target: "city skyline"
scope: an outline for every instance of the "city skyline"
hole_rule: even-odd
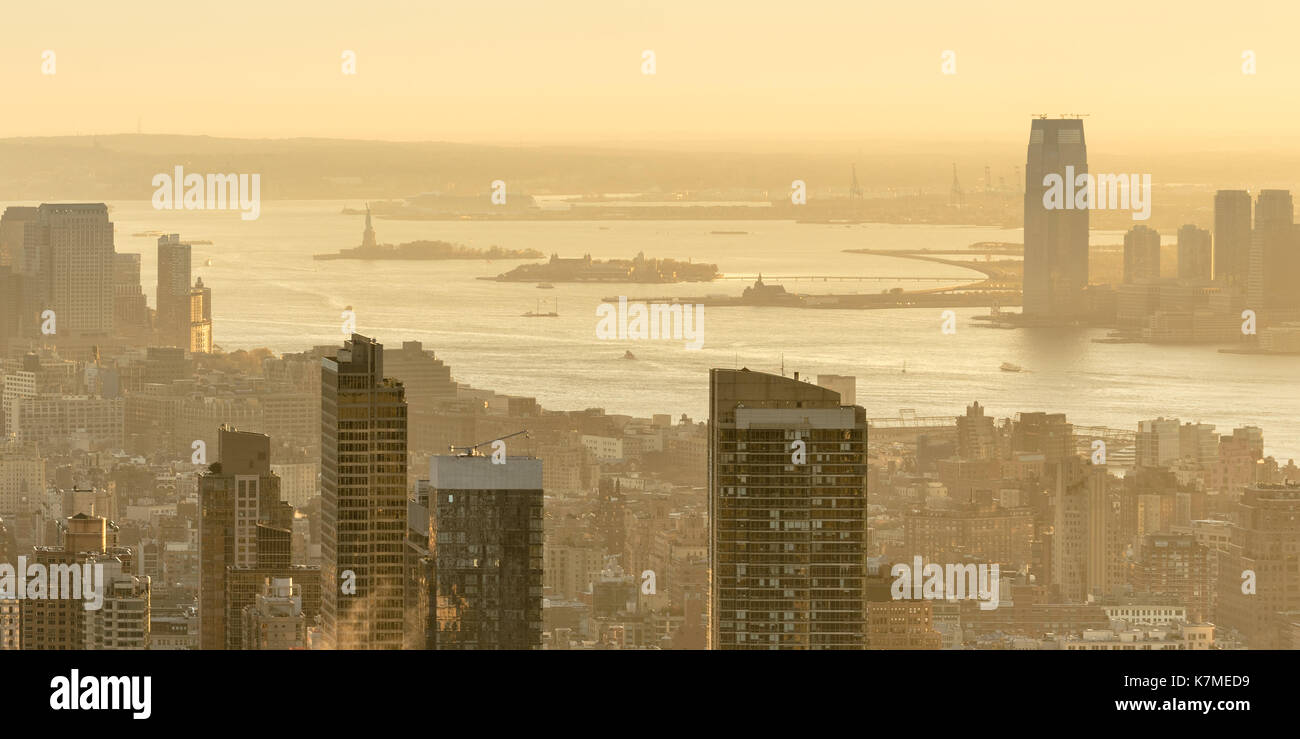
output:
[[[1072,695],[1086,716],[1147,693],[1179,711],[1251,708],[1249,653],[1300,649],[1300,398],[1293,391],[1300,348],[1300,142],[1289,83],[1300,71],[1286,32],[1300,9],[1274,2],[1242,12],[1101,2],[1088,6],[814,3],[803,6],[646,0],[471,4],[352,3],[99,6],[75,0],[58,15],[26,5],[5,16],[22,37],[0,49],[0,80],[20,104],[0,124],[0,652],[51,651],[35,676],[50,710],[218,711],[248,725],[240,698],[209,699],[211,677],[239,658],[238,684],[297,732],[300,714],[367,713],[430,687],[386,674],[421,651],[508,653],[434,667],[437,716],[568,718],[563,708],[535,711],[527,700],[600,673],[556,670],[556,651],[876,651],[866,675],[920,683],[915,671],[1000,669],[999,652],[1129,651],[1090,677],[1069,654],[1046,657],[1069,681],[1032,681],[1016,711]],[[298,658],[365,662],[364,679],[330,678],[344,699],[319,706],[321,679],[298,671]],[[752,704],[754,679],[711,684],[709,705]],[[666,722],[683,706],[650,691],[652,716]],[[1198,652],[1154,669],[1143,651]],[[491,710],[436,698],[489,693]],[[636,680],[691,686],[650,671]]]

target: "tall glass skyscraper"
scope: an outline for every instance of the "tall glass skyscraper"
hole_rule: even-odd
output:
[[[431,551],[429,648],[441,650],[466,649],[537,649],[541,647],[543,567],[543,495],[542,460],[529,457],[506,457],[500,465],[488,456],[436,456],[431,459],[429,508],[435,512]]]
[[[1218,190],[1215,195],[1214,208],[1214,273],[1215,279],[1244,289],[1248,279],[1250,258],[1252,220],[1252,204],[1249,192],[1242,190]]]
[[[190,348],[190,325],[191,313],[190,290],[192,250],[191,245],[181,242],[178,234],[159,236],[157,244],[157,268],[156,321],[158,337],[162,345],[179,347],[187,352]]]
[[[710,409],[708,461],[710,588],[708,648],[713,649],[861,649],[865,647],[868,522],[866,477],[867,432],[864,408],[841,405],[840,393],[793,378],[743,370],[714,369],[710,371]]]
[[[321,528],[322,544],[322,637],[327,649],[402,649],[404,630],[404,560],[407,523],[407,408],[403,384],[384,377],[382,344],[355,333],[335,356],[322,358]]]
[[[1089,211],[1085,208],[1049,208],[1044,204],[1045,176],[1054,173],[1063,179],[1067,194],[1078,187],[1068,180],[1068,171],[1075,177],[1087,173],[1087,158],[1082,119],[1038,119],[1032,121],[1027,154],[1024,211],[1024,255],[1023,314],[1029,319],[1048,322],[1078,318],[1086,310],[1082,293],[1088,282],[1088,245]]]

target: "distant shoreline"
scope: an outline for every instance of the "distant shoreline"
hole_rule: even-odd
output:
[[[418,241],[405,243],[395,246],[386,244],[373,247],[357,247],[342,249],[335,253],[313,254],[313,259],[319,261],[340,260],[385,261],[501,260],[528,260],[544,258],[544,254],[536,249],[506,249],[496,246],[485,249],[470,247],[439,241]]]

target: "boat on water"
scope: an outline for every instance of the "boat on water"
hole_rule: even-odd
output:
[[[1000,370],[1007,372],[1020,372],[1024,369],[1018,365],[1008,362],[1003,362],[1000,366]]]
[[[627,360],[635,360],[636,358],[634,354],[630,350],[625,352],[623,358]]]
[[[554,289],[554,285],[547,283],[540,283],[535,286],[539,289]]]
[[[540,300],[539,300],[535,311],[531,311],[521,315],[524,317],[558,317],[558,300],[555,301],[555,309],[549,312],[542,312],[540,309]]]

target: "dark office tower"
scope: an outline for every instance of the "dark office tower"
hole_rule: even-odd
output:
[[[1265,309],[1265,262],[1264,255],[1266,238],[1264,232],[1257,230],[1252,230],[1248,252],[1247,265],[1247,272],[1244,285],[1244,294],[1246,307],[1259,312]]]
[[[543,523],[542,461],[529,457],[506,457],[503,464],[495,464],[488,456],[434,456],[430,465],[430,505],[434,508],[429,603],[433,622],[428,632],[430,649],[500,650],[540,649],[542,626]]]
[[[404,567],[405,589],[404,593],[405,629],[403,649],[418,650],[434,648],[433,635],[435,624],[435,613],[431,606],[432,599],[436,599],[436,589],[433,578],[433,559],[431,555],[432,537],[431,488],[428,480],[420,480],[416,482],[415,499],[407,501],[407,520],[408,526],[404,556]]]
[[[38,278],[40,274],[39,265],[40,252],[34,247],[29,255],[25,245],[28,225],[35,223],[38,209],[34,207],[9,206],[0,217],[0,266],[7,265],[11,271],[0,286],[0,313],[5,314],[1,320],[10,328],[10,341],[20,337],[35,337],[40,335],[38,317],[44,304],[43,287]]]
[[[1212,254],[1211,233],[1207,230],[1189,224],[1181,227],[1177,233],[1178,255],[1178,277],[1183,280],[1202,282],[1212,280]]]
[[[1143,540],[1138,560],[1134,565],[1132,578],[1135,592],[1171,596],[1175,602],[1186,606],[1190,623],[1201,623],[1212,621],[1215,587],[1215,566],[1218,554],[1216,550],[1196,541],[1195,537],[1189,534],[1150,534]]]
[[[156,325],[158,340],[161,345],[181,348],[187,352],[190,348],[191,324],[191,246],[180,241],[179,233],[160,236],[157,243],[157,262]]]
[[[1214,259],[1215,279],[1244,289],[1248,278],[1249,270],[1252,207],[1250,194],[1243,190],[1221,190],[1216,193],[1214,203]]]
[[[710,374],[710,411],[708,448],[710,584],[708,649],[863,649],[867,631],[866,597],[868,530],[866,473],[867,435],[865,412],[860,406],[841,406],[839,393],[793,378],[743,370],[711,369]]]
[[[1049,120],[1040,118],[1032,121],[1027,157],[1024,209],[1024,315],[1028,318],[1048,322],[1077,317],[1085,311],[1082,293],[1088,282],[1089,210],[1080,208],[1065,195],[1078,188],[1068,178],[1087,173],[1087,158],[1082,119]],[[1050,188],[1044,180],[1051,175],[1058,177],[1065,193],[1059,206],[1045,204],[1044,196]]]
[[[16,273],[10,265],[0,265],[0,359],[7,358],[11,350],[20,346],[19,341],[23,335],[24,295],[27,282],[21,274]],[[0,418],[0,430],[4,429],[4,421]]]
[[[993,418],[984,414],[984,409],[977,401],[967,407],[966,415],[957,417],[958,451],[959,456],[968,460],[988,460],[997,458],[997,436]]]
[[[1067,422],[1065,414],[1050,414],[1042,412],[1026,412],[1017,414],[1012,427],[1012,450],[1018,452],[1043,453],[1046,463],[1060,462],[1074,455],[1074,446],[1073,425]]]
[[[1124,239],[1124,261],[1123,282],[1127,284],[1143,280],[1160,278],[1160,236],[1158,232],[1144,225],[1136,225],[1126,232]]]
[[[1108,594],[1114,580],[1109,563],[1113,547],[1117,540],[1114,530],[1111,502],[1108,497],[1108,475],[1104,466],[1093,465],[1077,457],[1062,459],[1046,466],[1046,481],[1052,485],[1053,530],[1051,564],[1051,584],[1058,596],[1069,602],[1085,602],[1092,596],[1100,597]]]
[[[403,558],[407,528],[407,408],[402,383],[384,377],[383,346],[366,337],[355,334],[334,357],[322,357],[321,395],[322,409],[321,479],[322,493],[322,638],[327,649],[401,649],[404,631],[404,585]]]
[[[149,328],[149,313],[145,295],[142,290],[141,277],[141,255],[134,253],[116,253],[114,264],[114,325],[119,334],[142,333]]]
[[[0,264],[9,264],[17,273],[33,276],[40,273],[34,261],[40,254],[31,254],[34,263],[30,264],[25,249],[25,235],[28,224],[36,222],[37,214],[37,207],[11,206],[6,208],[0,218]]]
[[[280,479],[270,470],[270,438],[262,434],[236,431],[227,427],[220,430],[218,436],[218,460],[199,479],[200,517],[199,528],[200,590],[199,597],[200,649],[227,649],[227,634],[231,627],[227,622],[227,581],[230,568],[258,566],[258,524],[280,518]]]
[[[256,556],[254,566],[232,566],[227,568],[225,588],[225,648],[231,650],[250,648],[245,642],[246,632],[243,626],[243,614],[248,607],[255,605],[258,595],[267,581],[286,579],[301,580],[302,612],[311,623],[320,613],[321,591],[320,567],[291,565],[292,536],[291,532],[293,507],[282,501],[275,508],[276,515],[268,522],[260,522],[255,526]]]
[[[1254,241],[1251,245],[1259,252],[1252,267],[1264,308],[1272,310],[1291,308],[1295,306],[1295,297],[1300,294],[1292,279],[1296,257],[1293,199],[1289,191],[1281,190],[1261,190],[1255,205]]]
[[[24,233],[24,261],[38,271],[36,276],[41,304],[39,309],[54,311],[56,320],[54,337],[108,337],[113,332],[114,294],[114,233],[106,205],[102,204],[43,204],[37,208],[35,221],[27,224]]]
[[[1220,548],[1218,572],[1218,597],[1215,624],[1239,632],[1250,649],[1288,649],[1286,633],[1290,631],[1288,615],[1300,610],[1300,572],[1296,566],[1296,542],[1300,540],[1300,484],[1289,482],[1285,484],[1258,484],[1248,487],[1238,502],[1227,545]]]

